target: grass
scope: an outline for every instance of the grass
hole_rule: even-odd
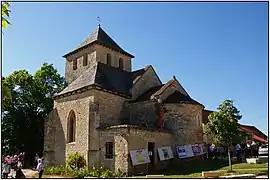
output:
[[[161,172],[163,171],[152,173],[155,174],[164,174],[166,179],[167,178],[202,178],[201,173],[203,171],[219,171],[221,174],[221,176],[232,174],[232,173],[229,173],[230,168],[228,165],[228,161],[224,160],[208,160],[203,162],[196,160],[190,160],[178,166],[174,166],[173,168],[167,168],[171,170]],[[237,164],[232,164],[233,169],[233,174],[247,174],[264,175],[268,175],[268,164],[254,164],[241,163]],[[49,175],[43,175],[43,178],[57,178],[57,176]],[[140,175],[142,176],[133,176],[129,178],[145,178],[145,176]],[[37,178],[39,174],[34,174],[33,178]],[[69,177],[63,177],[62,175],[62,178],[71,178]],[[58,177],[61,178],[61,176]]]
[[[253,164],[241,163],[239,164],[233,164],[232,167],[234,169],[247,169],[262,168],[268,168],[268,164]],[[230,167],[228,166],[224,167],[220,169],[226,169]]]
[[[241,169],[237,169],[232,171],[234,172],[232,173],[225,171],[220,171],[222,177],[223,176],[233,174],[254,174],[258,176],[259,175],[268,175],[268,170],[256,170],[258,169],[248,170]],[[200,172],[197,173],[185,174],[186,175],[182,174],[168,175],[164,175],[164,178],[202,178],[202,173]],[[134,177],[130,177],[133,178],[145,178],[145,176],[132,176]]]
[[[186,162],[181,165],[174,168],[170,168],[170,170],[161,172],[163,171],[152,173],[155,174],[162,174],[167,178],[202,178],[201,173],[202,175],[202,171],[219,171],[221,174],[221,176],[232,174],[232,173],[229,173],[230,168],[228,165],[228,161],[224,160],[208,160],[203,162],[197,161],[193,160],[195,161]],[[242,163],[238,164],[234,164],[232,165],[233,173],[234,174],[247,174],[264,175],[268,175],[268,164],[253,164]],[[145,178],[145,176],[134,176],[131,178]]]

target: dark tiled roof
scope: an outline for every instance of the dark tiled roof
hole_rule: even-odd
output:
[[[140,69],[132,72],[132,82],[134,83],[144,74],[146,70],[143,68],[144,69]]]
[[[172,79],[170,80],[158,90],[154,93],[154,96],[158,96],[162,94],[174,81],[174,79]]]
[[[111,90],[115,92],[119,92],[127,95],[131,95],[130,90],[132,88],[131,73],[127,72],[115,67],[110,66],[106,64],[100,63],[98,63],[98,69],[96,75],[96,79],[95,83],[101,87],[105,89]]]
[[[208,121],[209,121],[208,116],[215,111],[205,110],[203,110],[203,120],[202,120],[205,125]]]
[[[135,100],[132,102],[145,101],[150,100],[152,95],[156,93],[158,90],[164,86],[164,84],[157,86],[151,88],[139,96],[138,96],[136,100]]]
[[[109,36],[102,28],[98,26],[96,30],[81,44],[73,51],[63,56],[63,57],[67,57],[70,53],[71,54],[77,50],[81,49],[87,45],[89,45],[95,43],[100,43],[118,51],[119,51],[133,58],[134,56],[130,54],[125,51]]]
[[[184,95],[179,91],[176,91],[170,95],[164,102],[165,103],[187,103],[200,105],[204,106],[203,105],[196,101],[191,98],[191,97]]]
[[[142,94],[138,97],[137,98],[137,99],[132,102],[145,101],[152,99],[151,98],[151,96],[157,96],[161,94],[173,83],[174,79],[171,79],[173,80],[169,80],[166,84],[164,84],[157,86],[151,88]]]
[[[56,95],[61,95],[69,92],[73,92],[74,91],[90,85],[94,85],[95,83],[95,79],[97,68],[97,64],[94,64],[88,68],[85,72],[70,84],[62,91]]]
[[[114,67],[98,62],[91,66],[80,76],[75,80],[66,88],[61,92],[57,95],[60,95],[80,89],[91,85],[95,85],[105,89],[110,90],[116,92],[122,93],[126,95],[131,95],[129,90],[133,87],[132,86],[131,73],[122,70]]]

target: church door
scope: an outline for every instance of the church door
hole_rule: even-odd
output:
[[[150,161],[151,161],[148,165],[148,172],[153,172],[155,169],[154,164],[155,166],[155,143],[151,142],[148,142],[148,150]]]

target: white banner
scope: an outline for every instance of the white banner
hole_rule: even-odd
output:
[[[143,164],[150,163],[150,159],[149,157],[148,150],[146,149],[140,149],[138,150],[131,150],[130,153],[131,159],[133,166]]]
[[[185,158],[192,157],[194,156],[193,152],[192,147],[191,145],[186,145],[184,146],[177,146],[176,149],[178,156],[178,158]]]
[[[160,159],[160,161],[169,160],[167,159],[172,159],[173,157],[173,155],[171,147],[161,147],[163,148],[158,148],[158,152]]]

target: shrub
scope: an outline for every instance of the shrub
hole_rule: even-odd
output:
[[[45,168],[43,174],[46,175],[65,175],[67,172],[67,170],[65,166],[64,166],[58,165],[60,166],[50,166]]]
[[[119,169],[115,172],[115,177],[126,177],[126,174]]]
[[[79,170],[80,168],[84,168],[86,165],[86,161],[83,155],[80,155],[80,154],[76,152],[77,153],[70,153],[67,158],[66,163],[68,167],[74,170]]]
[[[68,177],[80,178],[89,177],[108,178],[117,178],[126,177],[124,173],[120,170],[119,169],[116,171],[115,172],[103,167],[99,168],[91,167],[93,168],[88,171],[87,168],[81,168],[81,170],[75,169],[73,169],[68,166],[63,166],[59,165],[57,166],[50,166],[44,169],[44,175],[56,175]]]

